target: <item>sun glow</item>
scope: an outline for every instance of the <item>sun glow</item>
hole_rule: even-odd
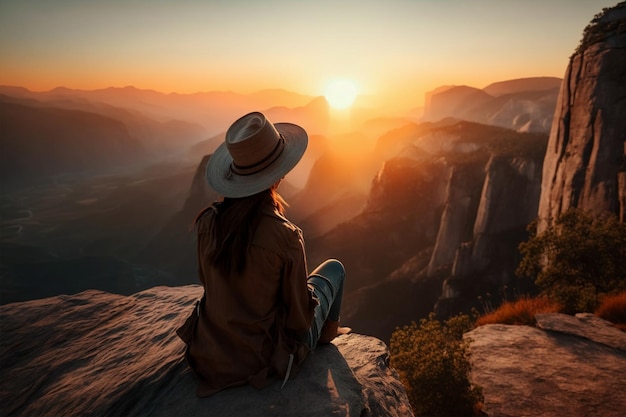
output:
[[[325,92],[325,97],[330,106],[336,109],[346,109],[352,105],[357,95],[357,89],[353,81],[346,79],[332,80],[326,87]]]

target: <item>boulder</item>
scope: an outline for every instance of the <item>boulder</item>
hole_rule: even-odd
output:
[[[626,408],[626,378],[626,335],[608,322],[589,314],[573,316],[561,314],[537,314],[538,327],[492,324],[479,327],[465,335],[471,342],[472,381],[483,387],[484,401],[484,411],[491,417],[505,416],[510,417],[536,415],[544,417],[585,416],[622,417]]]
[[[251,416],[326,416],[330,415],[355,416],[413,416],[406,393],[395,371],[388,367],[389,353],[385,344],[376,338],[355,334],[341,336],[331,344],[318,348],[307,360],[299,375],[288,382],[281,391],[279,380],[261,391],[247,385],[226,390],[207,398],[196,398],[194,377],[183,358],[184,345],[175,334],[175,329],[182,324],[202,290],[198,285],[179,287],[157,287],[129,296],[123,296],[92,290],[69,296],[60,296],[0,306],[2,374],[0,381],[0,415],[15,416]]]

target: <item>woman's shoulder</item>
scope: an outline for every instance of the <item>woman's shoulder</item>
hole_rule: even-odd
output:
[[[196,216],[193,224],[197,227],[198,231],[205,229],[209,223],[214,217],[217,212],[217,207],[218,203],[215,203],[201,210]]]
[[[275,241],[277,244],[281,242],[290,246],[297,244],[299,245],[303,238],[301,229],[276,210],[267,208],[269,209],[264,210],[264,215],[258,229],[257,238],[262,241]]]

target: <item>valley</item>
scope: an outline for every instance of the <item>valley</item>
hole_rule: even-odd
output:
[[[395,327],[434,311],[444,316],[482,306],[479,300],[489,295],[493,302],[528,290],[528,284],[518,281],[514,272],[520,257],[516,246],[528,236],[526,225],[537,216],[541,186],[543,161],[548,140],[545,112],[535,112],[536,105],[509,106],[508,120],[536,120],[539,131],[465,120],[456,116],[478,111],[463,108],[465,90],[444,88],[448,100],[460,90],[455,111],[438,120],[417,120],[414,114],[392,117],[365,112],[372,117],[353,121],[352,132],[332,132],[330,110],[318,97],[292,107],[275,105],[266,110],[273,120],[290,120],[309,130],[309,148],[299,166],[288,176],[280,191],[290,205],[286,215],[303,229],[310,270],[326,258],[339,258],[347,268],[345,318],[356,331],[387,339]],[[130,164],[123,152],[98,169],[63,172],[60,162],[67,154],[62,141],[46,156],[59,172],[37,178],[12,175],[0,201],[1,224],[0,304],[94,289],[127,294],[160,285],[174,286],[197,283],[193,218],[203,208],[220,197],[207,186],[204,170],[210,154],[220,142],[225,131],[209,127],[201,140],[189,124],[199,121],[188,119],[181,124],[167,122],[189,136],[179,138],[175,151],[163,141],[150,140],[151,128],[142,134],[135,121],[157,128],[155,112],[142,114],[139,107],[131,109],[137,119],[129,118],[129,109],[112,112],[110,106],[123,106],[124,98],[142,96],[141,104],[159,103],[159,123],[164,123],[163,113],[168,99],[153,92],[107,90],[96,93],[64,92],[69,103],[87,99],[93,109],[107,108],[107,117],[121,113],[125,117],[105,123],[125,126],[133,141],[139,138],[147,157]],[[541,78],[493,84],[489,90],[501,106],[522,100],[555,100],[554,80]],[[62,91],[41,95],[20,91],[16,97],[3,101],[36,100],[32,107],[57,107]],[[176,97],[171,117],[201,112],[197,102],[187,102],[188,113],[183,112],[185,97]],[[106,107],[93,101],[95,96],[107,98]],[[30,141],[44,140],[40,133],[31,133]],[[434,115],[440,108],[426,108],[424,113]],[[21,128],[18,124],[12,134],[18,137]],[[66,127],[56,124],[60,135]],[[251,102],[263,101],[257,94]],[[245,104],[232,104],[231,110]]]

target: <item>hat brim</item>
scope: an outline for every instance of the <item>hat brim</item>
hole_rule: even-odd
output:
[[[206,177],[209,184],[218,194],[230,198],[239,198],[253,195],[268,189],[282,178],[295,167],[302,157],[308,145],[308,136],[305,130],[297,125],[289,123],[274,123],[275,127],[285,140],[285,146],[280,156],[271,164],[260,172],[250,175],[238,175],[230,169],[233,159],[224,142],[218,147],[208,161],[206,169]]]

